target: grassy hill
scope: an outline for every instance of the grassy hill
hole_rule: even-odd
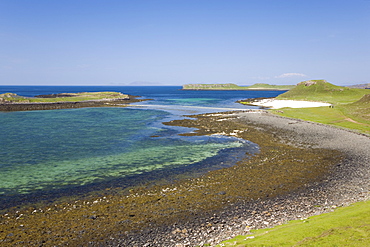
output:
[[[308,81],[299,83],[295,88],[285,93],[278,96],[277,99],[301,100],[327,102],[333,104],[333,108],[326,107],[306,108],[286,108],[278,110],[270,110],[279,115],[332,125],[350,129],[370,135],[370,107],[369,98],[370,90],[336,86],[323,80],[316,80],[314,81]]]
[[[366,94],[368,95],[365,95],[359,100],[353,103],[344,105],[340,107],[340,108],[345,115],[350,116],[353,121],[362,123],[362,125],[366,125],[369,126],[370,124],[370,94]]]
[[[55,95],[45,95],[37,97],[25,97],[12,93],[8,93],[0,94],[0,104],[3,103],[43,103],[66,102],[77,102],[97,100],[102,100],[123,99],[128,98],[128,95],[123,94],[118,92],[83,92],[81,93],[66,93]]]
[[[305,81],[300,83],[295,87],[286,93],[282,94],[277,97],[279,99],[302,100],[315,101],[328,102],[334,104],[339,104],[352,103],[358,100],[366,94],[370,94],[370,90],[345,87],[337,86],[330,83],[324,80],[313,80],[309,81]]]
[[[143,101],[133,96],[131,96],[117,92],[84,92],[82,93],[65,93],[45,95],[40,95],[33,97],[26,97],[11,93],[0,94],[0,111],[19,111],[42,110],[50,110],[61,109],[78,108],[91,107],[122,106],[122,103],[126,104],[136,102]]]
[[[292,221],[286,224],[278,226],[273,228],[256,230],[251,230],[252,235],[243,236],[239,236],[233,239],[223,242],[221,246],[298,246],[369,246],[370,240],[370,201],[366,201],[353,204],[353,205],[337,209],[333,212],[316,216],[310,217],[308,219]]]

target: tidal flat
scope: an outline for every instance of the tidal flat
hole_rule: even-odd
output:
[[[163,179],[157,182],[128,188],[110,187],[83,195],[71,195],[48,202],[30,204],[1,211],[0,226],[0,242],[3,246],[193,246],[216,243],[239,234],[246,234],[251,229],[274,226],[292,219],[297,219],[328,211],[335,207],[368,198],[369,182],[365,181],[368,175],[370,139],[366,136],[313,123],[277,117],[262,111],[252,112],[233,112],[192,116],[188,119],[175,120],[165,124],[195,128],[196,131],[182,135],[207,135],[218,134],[234,136],[259,144],[260,152],[248,155],[234,166],[212,171],[194,178],[183,178],[179,176],[170,180]]]

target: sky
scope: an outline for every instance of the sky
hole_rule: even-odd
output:
[[[240,85],[251,85],[255,83],[282,84],[296,84],[302,81],[314,79],[324,79],[336,85],[350,85],[370,82],[370,0],[173,0],[62,0],[58,1],[42,0],[0,0],[0,85],[179,85],[191,83],[234,83]]]

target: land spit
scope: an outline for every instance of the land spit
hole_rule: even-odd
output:
[[[260,147],[260,152],[240,161],[235,166],[209,172],[199,177],[130,188],[121,188],[109,187],[81,198],[68,197],[45,206],[28,205],[22,208],[15,208],[2,213],[0,224],[0,244],[5,246],[182,246],[213,245],[225,239],[242,234],[247,234],[252,229],[270,227],[294,219],[302,219],[309,216],[330,211],[339,206],[343,206],[369,197],[370,137],[360,134],[319,124],[280,117],[261,111],[257,112],[233,112],[195,116],[191,119],[176,120],[166,124],[196,128],[197,130],[185,135],[202,135],[219,134],[235,136],[257,143]]]
[[[128,104],[133,103],[146,101],[142,99],[138,99],[138,96],[134,96],[128,95],[127,97],[119,99],[108,99],[94,100],[90,100],[71,102],[65,101],[67,102],[51,102],[17,103],[0,103],[0,111],[24,111],[41,110],[45,110],[68,109],[75,108],[98,107],[112,107],[117,106],[121,107]],[[46,98],[48,97],[43,97]]]

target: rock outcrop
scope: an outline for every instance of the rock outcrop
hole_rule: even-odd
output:
[[[29,102],[29,100],[24,100],[24,97],[12,93],[0,94],[0,111],[20,111],[41,110],[45,110],[66,109],[73,108],[96,107],[107,107],[120,106],[131,103],[143,101],[135,96],[125,95],[121,98],[114,98],[110,99],[108,98],[104,99],[92,100],[77,101],[73,102],[68,101],[54,102]],[[66,94],[54,94],[50,95],[42,95],[38,98],[46,98],[69,97],[75,97],[75,94],[67,94],[70,96],[66,96]],[[22,98],[21,102],[16,101],[17,97]]]

